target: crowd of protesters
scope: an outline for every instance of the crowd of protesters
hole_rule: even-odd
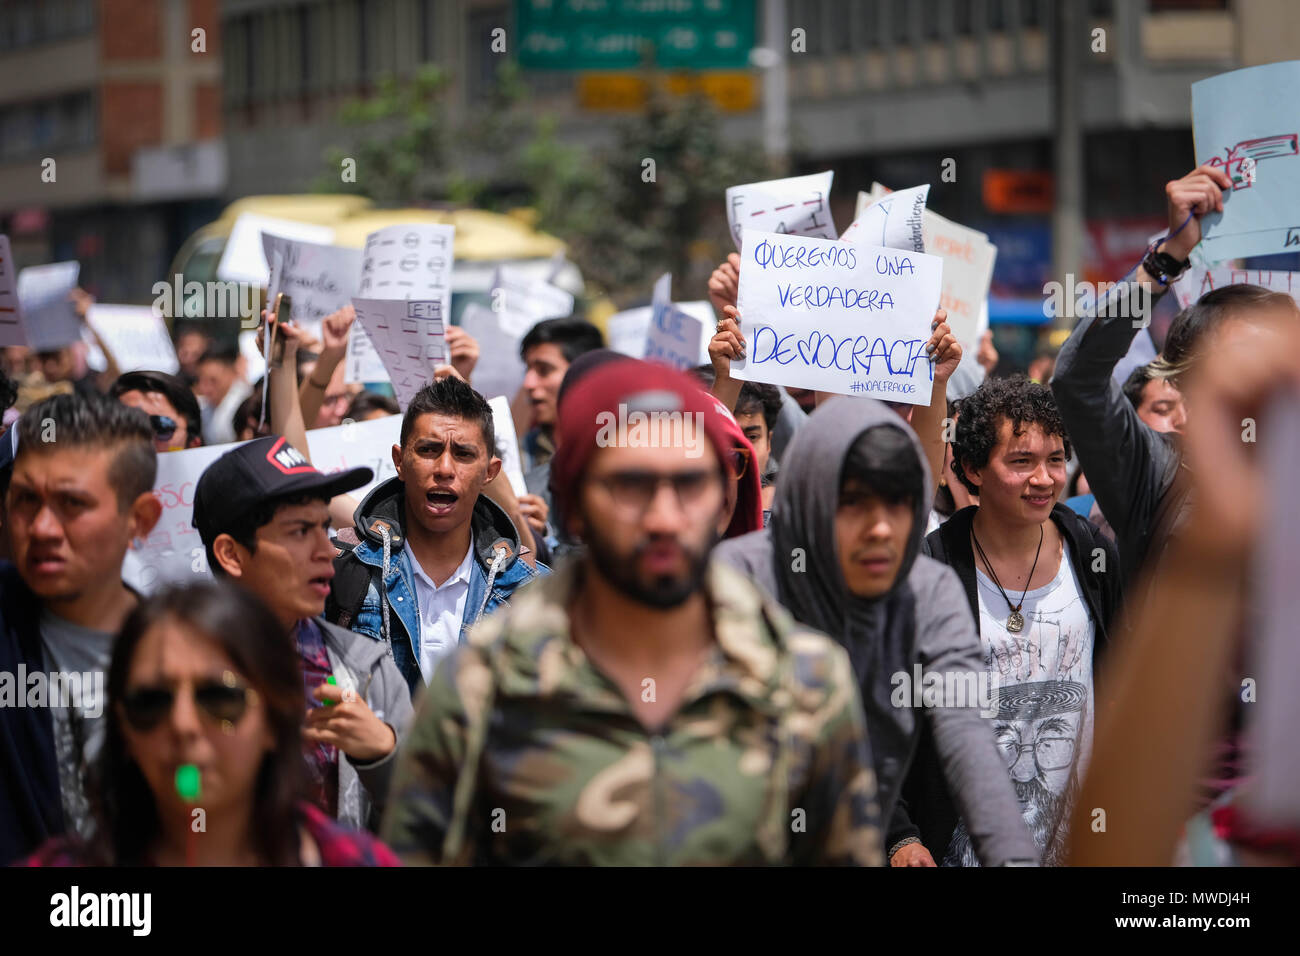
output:
[[[707,365],[689,375],[607,350],[599,328],[575,317],[539,322],[521,339],[522,387],[513,400],[527,488],[514,490],[503,473],[489,399],[473,388],[479,345],[460,328],[448,328],[449,357],[407,406],[343,380],[351,307],[324,320],[318,341],[285,326],[285,361],[268,371],[266,408],[240,357],[191,325],[176,335],[180,371],[90,372],[78,347],[40,354],[6,353],[0,620],[0,674],[102,674],[103,699],[30,705],[0,692],[0,862],[38,865],[781,864],[943,866],[1300,861],[1300,835],[1266,830],[1250,817],[1240,701],[1245,569],[1269,514],[1258,463],[1236,432],[1280,391],[1300,387],[1300,311],[1291,297],[1244,284],[1209,292],[1175,318],[1158,359],[1118,383],[1111,375],[1138,333],[1129,306],[1163,294],[1232,184],[1220,170],[1203,166],[1167,186],[1169,233],[1029,376],[995,377],[991,338],[965,357],[941,310],[931,318],[929,405],[906,405],[738,381],[729,369],[746,351],[737,302],[739,257],[727,257],[708,282],[716,317]],[[157,455],[236,442],[196,482],[193,518],[212,579],[142,594],[123,580],[122,563],[158,523]],[[308,430],[401,414],[393,477],[354,497],[375,478],[369,467],[322,474],[308,457]],[[643,412],[651,434],[609,441],[603,421]],[[1108,826],[1092,827],[1094,807],[1108,808]]]

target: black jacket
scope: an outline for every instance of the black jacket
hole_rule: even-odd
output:
[[[1096,627],[1093,654],[1094,686],[1101,660],[1122,603],[1122,584],[1118,553],[1113,543],[1088,521],[1063,504],[1056,503],[1050,515],[1067,544],[1071,564]],[[910,836],[917,836],[939,863],[947,850],[959,816],[947,789],[932,738],[923,733],[916,760],[903,788],[902,813],[895,813],[888,839],[890,847]],[[925,538],[924,553],[952,568],[962,583],[977,630],[979,623],[976,568],[970,533],[977,506],[962,509]]]
[[[18,683],[20,671],[28,674],[46,671],[40,633],[40,604],[37,596],[28,589],[11,563],[0,563],[0,680],[11,681],[14,700],[8,700],[8,690],[0,690],[0,769],[0,866],[7,865],[33,852],[49,837],[62,834],[65,828],[52,718],[50,708],[18,706],[19,698],[26,702],[27,682]]]

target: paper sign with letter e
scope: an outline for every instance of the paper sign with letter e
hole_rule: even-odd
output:
[[[162,317],[147,306],[95,304],[88,309],[87,321],[113,357],[120,371],[156,370],[174,374],[179,370],[178,358]]]
[[[23,346],[27,344],[22,324],[20,306],[16,286],[17,271],[12,256],[8,236],[0,233],[0,346]]]
[[[1192,84],[1193,131],[1197,164],[1209,164],[1223,170],[1234,185],[1224,193],[1224,212],[1210,212],[1200,219],[1206,260],[1215,261],[1300,250],[1300,109],[1300,61],[1289,61],[1237,70]]]
[[[679,307],[670,303],[652,309],[652,316],[647,333],[644,360],[658,362],[682,370],[693,368],[700,364],[701,343],[704,333],[703,323],[696,317]]]
[[[745,360],[731,362],[733,378],[922,405],[929,405],[934,370],[924,351],[941,294],[942,260],[930,255],[875,246],[780,235],[746,230],[740,270],[738,304],[747,351]]]
[[[79,263],[74,260],[38,266],[28,267],[18,272],[17,289],[27,343],[35,351],[60,349],[81,340],[81,324],[69,295],[76,287],[79,274]]]
[[[270,267],[262,239],[262,232],[268,232],[279,238],[326,244],[333,241],[334,230],[325,226],[243,212],[236,220],[225,246],[216,271],[217,279],[263,286],[268,282]]]
[[[368,299],[415,299],[441,302],[439,319],[446,321],[451,292],[450,280],[454,255],[454,227],[449,225],[412,224],[387,227],[368,235],[362,256],[361,273],[358,296]]]
[[[404,410],[420,389],[431,380],[435,367],[447,362],[444,329],[441,319],[428,317],[442,314],[440,301],[434,300],[380,300],[356,298],[353,302],[358,321],[366,332],[391,381],[400,407]]]
[[[750,229],[787,234],[835,239],[837,234],[830,212],[829,202],[834,172],[829,170],[817,174],[732,186],[725,191],[729,227],[738,250],[742,249],[743,229]]]
[[[277,290],[290,296],[290,320],[307,331],[313,338],[319,338],[322,319],[347,305],[357,292],[360,280],[361,250],[296,240],[264,232],[261,236],[266,260],[271,263],[275,252],[279,252],[282,261]]]

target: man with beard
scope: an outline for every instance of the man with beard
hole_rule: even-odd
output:
[[[568,392],[561,407],[552,485],[569,530],[587,545],[582,557],[526,589],[476,629],[434,675],[398,771],[385,839],[409,863],[644,865],[793,863],[880,864],[883,859],[874,781],[861,708],[846,655],[828,639],[804,630],[737,573],[708,561],[723,511],[730,443],[709,398],[681,373],[625,358],[592,370]]]
[[[1084,724],[1091,725],[1091,715],[1087,710],[1089,688],[1079,682],[1050,680],[1000,687],[998,713],[993,727],[999,750],[1003,755],[1034,844],[1044,848],[1043,866],[1061,865],[1064,861],[1069,808],[1076,795],[1082,768],[1075,757]],[[948,849],[943,865],[979,866],[965,826],[959,822]]]

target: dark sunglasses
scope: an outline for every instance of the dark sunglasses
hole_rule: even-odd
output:
[[[256,691],[240,683],[233,673],[225,671],[220,680],[208,680],[195,685],[194,698],[200,712],[219,724],[224,733],[232,733],[235,725],[242,719],[251,701],[256,700]],[[122,712],[125,720],[136,732],[150,732],[170,716],[177,695],[172,688],[157,686],[142,686],[129,691],[122,699]]]
[[[150,415],[149,419],[157,440],[168,441],[173,437],[177,429],[177,423],[171,418],[167,416],[155,415]]]

